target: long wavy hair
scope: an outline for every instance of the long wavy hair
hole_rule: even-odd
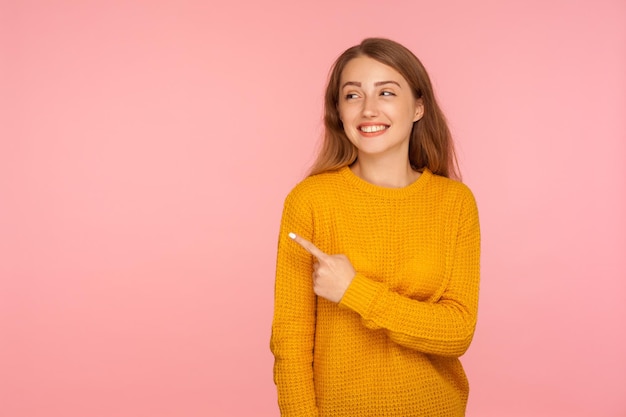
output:
[[[309,176],[339,169],[354,163],[357,158],[357,149],[346,136],[343,125],[339,117],[338,105],[341,75],[348,61],[361,56],[367,56],[393,68],[401,74],[409,84],[416,99],[421,98],[424,106],[423,118],[413,123],[409,145],[408,157],[412,168],[417,171],[427,168],[435,174],[460,180],[460,174],[450,131],[443,113],[436,101],[431,82],[427,72],[418,58],[407,48],[392,40],[380,38],[366,38],[359,44],[348,49],[337,58],[331,69],[325,94],[324,111],[324,139],[316,160],[311,168]]]

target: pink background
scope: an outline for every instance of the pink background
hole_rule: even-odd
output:
[[[427,65],[457,141],[465,182],[473,189],[479,203],[483,235],[482,289],[479,324],[473,345],[463,360],[473,386],[467,416],[626,416],[626,4],[623,0],[427,1],[208,2],[204,1],[39,1],[2,2],[0,15],[0,416],[278,416],[269,347],[276,241],[283,199],[311,163],[321,129],[321,98],[328,68],[338,53],[369,35],[391,37],[410,47]]]

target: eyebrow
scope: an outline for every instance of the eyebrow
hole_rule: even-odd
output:
[[[373,84],[377,87],[388,84],[394,84],[401,88],[400,84],[399,83],[395,81],[390,80],[388,81],[379,81]],[[344,83],[341,88],[343,89],[347,86],[354,86],[361,87],[363,83],[359,82],[353,81],[349,81],[345,83]]]

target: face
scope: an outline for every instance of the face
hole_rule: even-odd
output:
[[[414,97],[408,83],[401,74],[394,69],[369,57],[357,57],[347,63],[341,75],[338,105],[339,113],[346,135],[358,150],[359,156],[394,156],[408,160],[408,145],[413,123],[423,116],[423,104],[421,100]]]

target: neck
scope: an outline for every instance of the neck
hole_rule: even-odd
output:
[[[383,187],[392,188],[402,188],[409,185],[418,179],[421,174],[417,171],[413,170],[407,157],[403,161],[391,160],[387,160],[380,158],[368,158],[359,154],[358,160],[350,167],[353,173],[362,179],[372,184]]]

